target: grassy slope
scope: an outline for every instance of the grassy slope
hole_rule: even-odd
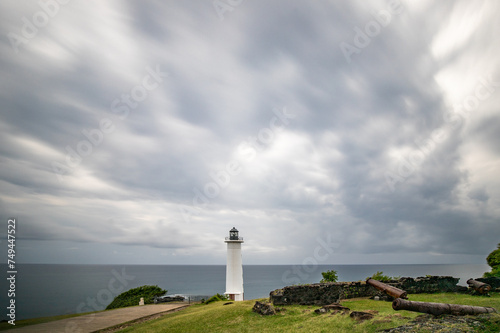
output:
[[[252,312],[251,309],[256,300],[240,302],[224,306],[222,301],[206,305],[195,305],[182,311],[165,316],[161,318],[127,328],[119,332],[144,332],[148,333],[167,332],[286,332],[294,331],[309,332],[375,332],[381,329],[399,326],[416,317],[418,313],[403,311],[394,312],[390,302],[376,301],[364,299],[346,300],[341,303],[354,311],[376,310],[380,313],[372,320],[361,323],[356,322],[348,316],[336,315],[319,315],[314,313],[314,309],[319,307],[305,306],[286,306],[286,311],[275,316],[264,317]],[[500,310],[500,295],[496,294],[489,298],[456,294],[423,294],[419,295],[410,295],[410,299],[416,301],[440,302],[483,306],[491,306]]]

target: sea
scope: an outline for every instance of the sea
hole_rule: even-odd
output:
[[[6,307],[14,300],[16,320],[102,310],[120,293],[144,285],[156,285],[166,290],[168,295],[182,295],[193,301],[208,297],[225,291],[225,265],[76,265],[54,264],[18,264],[14,284],[12,279],[6,280],[13,275],[7,273],[1,284],[0,305],[3,310],[2,318],[8,320]],[[317,265],[313,266],[295,265],[243,265],[244,296],[246,300],[268,297],[271,291],[288,285],[314,283],[321,281],[321,272],[334,269],[338,272],[339,281],[354,281],[363,280],[378,271],[390,276],[415,277],[430,275],[442,275],[460,278],[459,285],[466,285],[466,279],[481,277],[483,273],[491,269],[485,264],[453,264],[433,265],[424,264],[420,265]],[[8,272],[7,265],[0,265],[4,272]]]

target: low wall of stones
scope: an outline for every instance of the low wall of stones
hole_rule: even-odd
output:
[[[270,292],[270,301],[275,305],[286,305],[290,304],[311,305],[325,305],[337,302],[342,299],[346,299],[360,297],[382,296],[384,293],[369,285],[364,281],[359,281],[355,282],[317,283],[316,284],[289,286]],[[429,276],[427,277],[411,278],[407,277],[387,282],[388,284],[408,292],[408,294],[446,292],[467,291],[466,287],[457,286],[459,279],[448,276]]]
[[[341,299],[353,298],[358,297],[373,296],[377,294],[378,290],[362,281],[358,282],[324,283],[319,283],[307,285],[302,285],[290,286],[270,292],[270,301],[275,305],[301,304],[302,305],[325,305],[337,302]]]
[[[398,279],[400,280],[391,281],[391,285],[401,289],[407,291],[408,294],[431,293],[446,292],[463,292],[467,291],[467,287],[456,286],[460,279],[449,276],[427,276],[425,277],[412,278],[406,277]]]

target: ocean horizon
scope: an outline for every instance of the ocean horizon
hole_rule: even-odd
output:
[[[208,296],[225,292],[225,265],[103,265],[81,264],[19,264],[16,285],[16,320],[102,310],[121,292],[143,285],[156,285],[168,291],[167,295]],[[296,265],[243,265],[244,287],[244,296],[246,300],[268,297],[271,291],[288,285],[314,283],[321,281],[321,272],[333,269],[338,272],[339,281],[355,281],[362,280],[378,271],[383,271],[386,276],[415,277],[429,275],[440,275],[460,278],[459,285],[466,285],[466,279],[481,277],[483,273],[491,269],[487,264],[422,264],[404,265],[400,264],[386,265],[324,265],[306,266],[298,264]],[[3,291],[0,295],[0,303],[7,307],[7,293],[9,287],[5,278]]]

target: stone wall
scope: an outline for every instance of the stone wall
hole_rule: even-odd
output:
[[[299,304],[304,305],[325,305],[337,302],[342,299],[346,299],[360,297],[370,297],[384,294],[364,281],[358,281],[356,282],[316,283],[317,284],[289,286],[270,292],[270,301],[275,305]],[[459,279],[448,276],[430,276],[426,277],[412,278],[406,277],[386,283],[408,292],[408,294],[445,292],[466,291],[466,287],[457,286]]]
[[[307,285],[300,285],[284,287],[283,289],[278,289],[270,293],[270,301],[275,305],[299,304],[304,305],[325,305],[337,302],[341,299],[370,296],[377,294],[378,290],[367,284],[363,281],[358,282],[324,283],[319,283]]]
[[[429,293],[448,292],[462,292],[467,291],[467,287],[463,287],[457,286],[458,281],[459,283],[459,278],[455,278],[450,276],[425,276],[427,277],[409,278],[401,278],[392,284],[396,287],[401,289],[407,291],[408,294]]]

